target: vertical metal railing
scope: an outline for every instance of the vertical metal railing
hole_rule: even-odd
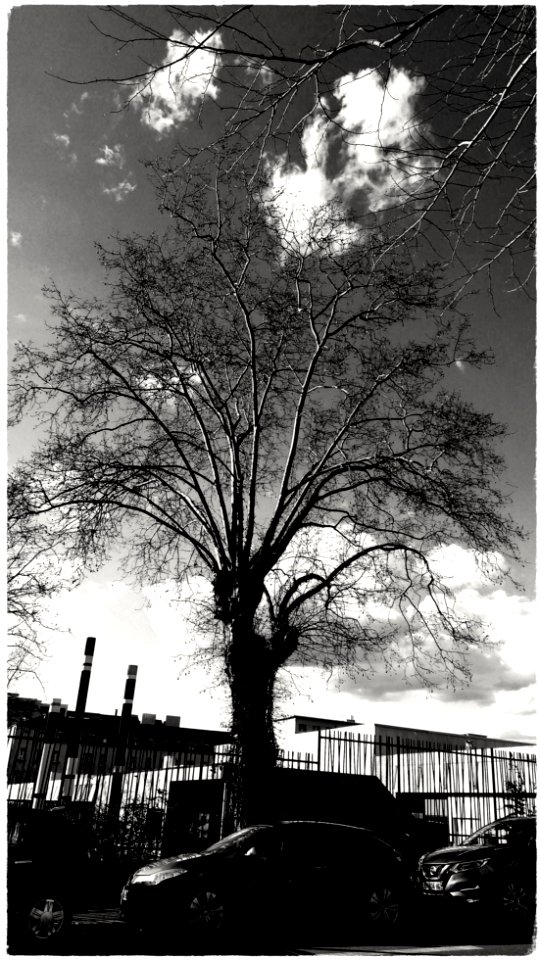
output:
[[[375,774],[391,793],[399,797],[423,797],[425,816],[446,816],[452,841],[460,839],[478,827],[511,812],[519,800],[521,812],[535,809],[536,795],[536,758],[534,754],[490,748],[468,747],[399,738],[394,739],[357,734],[320,731],[317,755],[319,769],[330,772]]]
[[[534,809],[536,794],[536,758],[533,753],[444,745],[398,738],[372,737],[360,734],[320,731],[314,753],[282,752],[279,759],[280,766],[301,770],[377,776],[388,790],[399,798],[415,798],[422,803],[425,816],[447,817],[451,841],[457,840],[481,825],[517,809],[521,812]],[[89,736],[79,744],[77,767],[68,769],[69,751],[61,722],[38,728],[21,725],[11,728],[8,739],[7,800],[13,803],[31,805],[38,792],[42,804],[49,805],[60,802],[67,771],[71,776],[70,795],[72,802],[89,806],[105,815],[110,804],[116,757],[116,742]],[[145,810],[151,811],[156,824],[163,818],[171,785],[175,781],[221,779],[226,765],[235,762],[232,745],[205,745],[167,746],[156,733],[154,740],[146,731],[144,737],[132,738],[127,745],[122,776],[118,836],[121,832],[122,817],[135,830],[135,811],[142,823]]]

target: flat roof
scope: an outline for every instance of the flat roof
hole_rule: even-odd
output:
[[[313,722],[322,722],[331,724],[336,726],[339,725],[345,726],[358,725],[363,725],[362,722],[356,721],[351,718],[350,720],[338,720],[327,718],[293,714],[285,717],[276,718],[275,722],[280,722],[292,719]]]

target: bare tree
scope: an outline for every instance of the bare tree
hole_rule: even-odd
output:
[[[478,368],[491,360],[472,343],[465,318],[447,308],[438,291],[439,277],[434,263],[418,268],[404,250],[389,251],[387,237],[342,222],[342,211],[327,208],[300,237],[284,223],[275,196],[260,170],[245,169],[225,150],[179,177],[180,158],[152,165],[162,206],[171,223],[164,236],[118,237],[112,249],[98,248],[110,285],[107,299],[86,300],[49,288],[53,314],[51,347],[20,345],[14,369],[14,418],[32,410],[47,428],[47,438],[17,473],[30,516],[61,514],[78,523],[81,557],[124,543],[127,566],[144,581],[203,576],[211,588],[216,643],[230,692],[231,730],[240,751],[234,800],[241,823],[264,816],[269,773],[277,758],[272,722],[276,679],[286,664],[297,662],[366,670],[374,657],[430,684],[443,672],[451,679],[466,675],[466,649],[483,638],[481,625],[461,615],[438,571],[437,557],[447,544],[460,543],[484,556],[512,550],[514,531],[497,479],[502,463],[495,447],[505,431],[487,414],[477,412],[450,389],[448,378],[457,359]]]
[[[48,601],[61,590],[75,586],[78,579],[77,569],[81,566],[71,556],[68,541],[68,524],[62,516],[56,517],[51,527],[46,517],[32,516],[24,497],[24,482],[16,469],[10,478],[8,492],[7,553],[7,618],[8,640],[7,672],[8,686],[17,681],[27,673],[39,679],[39,667],[46,653],[46,635],[55,628],[54,619],[47,609]]]
[[[171,6],[160,8],[160,16],[141,17],[128,7],[108,6],[95,25],[116,46],[117,64],[125,57],[126,72],[78,80],[119,83],[125,90],[124,103],[141,107],[150,124],[160,115],[160,132],[174,134],[189,116],[210,125],[215,138],[241,138],[246,150],[256,150],[269,161],[304,165],[306,131],[316,125],[319,137],[331,144],[333,180],[336,184],[336,159],[363,150],[363,182],[353,193],[345,175],[335,189],[345,203],[365,212],[377,192],[376,216],[391,225],[394,242],[406,241],[421,232],[445,260],[454,259],[454,279],[460,288],[479,273],[501,266],[501,276],[527,289],[532,267],[530,253],[535,237],[535,6],[463,6],[444,4],[436,6],[277,8],[253,6],[207,8]],[[408,81],[411,114],[400,125],[385,119],[400,80]],[[371,103],[372,111],[347,110],[348,100]],[[180,113],[174,108],[175,97],[183,104]]]

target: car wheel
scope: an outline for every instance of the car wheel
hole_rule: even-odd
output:
[[[60,937],[64,933],[69,922],[69,914],[63,902],[55,897],[45,897],[38,895],[31,899],[26,912],[26,933],[29,938],[35,941],[45,941]]]
[[[222,930],[225,922],[225,908],[223,898],[216,890],[203,888],[193,896],[188,905],[187,918],[190,929],[197,932],[213,934]]]
[[[533,908],[533,899],[530,892],[525,884],[518,879],[510,879],[504,885],[501,892],[501,901],[503,909],[507,917],[517,919],[524,919],[529,916]]]
[[[368,905],[368,913],[369,919],[373,928],[383,930],[388,930],[395,929],[401,917],[401,899],[399,891],[387,884],[382,883],[373,889],[370,895]]]

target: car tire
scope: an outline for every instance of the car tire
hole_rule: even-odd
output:
[[[401,913],[401,896],[399,891],[391,885],[382,883],[372,890],[369,900],[369,913],[372,923],[383,928],[394,928],[399,921]]]
[[[382,880],[372,886],[367,899],[367,924],[369,933],[377,943],[382,938],[387,940],[396,934],[402,925],[404,908],[402,891],[400,887],[391,883]]]
[[[534,910],[534,898],[527,885],[517,878],[510,878],[504,884],[500,893],[500,902],[505,917],[509,920],[516,920],[514,921],[527,920],[531,916]]]
[[[191,945],[198,950],[206,948],[224,937],[227,925],[225,897],[217,887],[204,885],[188,898],[186,910],[186,925],[188,938]]]

